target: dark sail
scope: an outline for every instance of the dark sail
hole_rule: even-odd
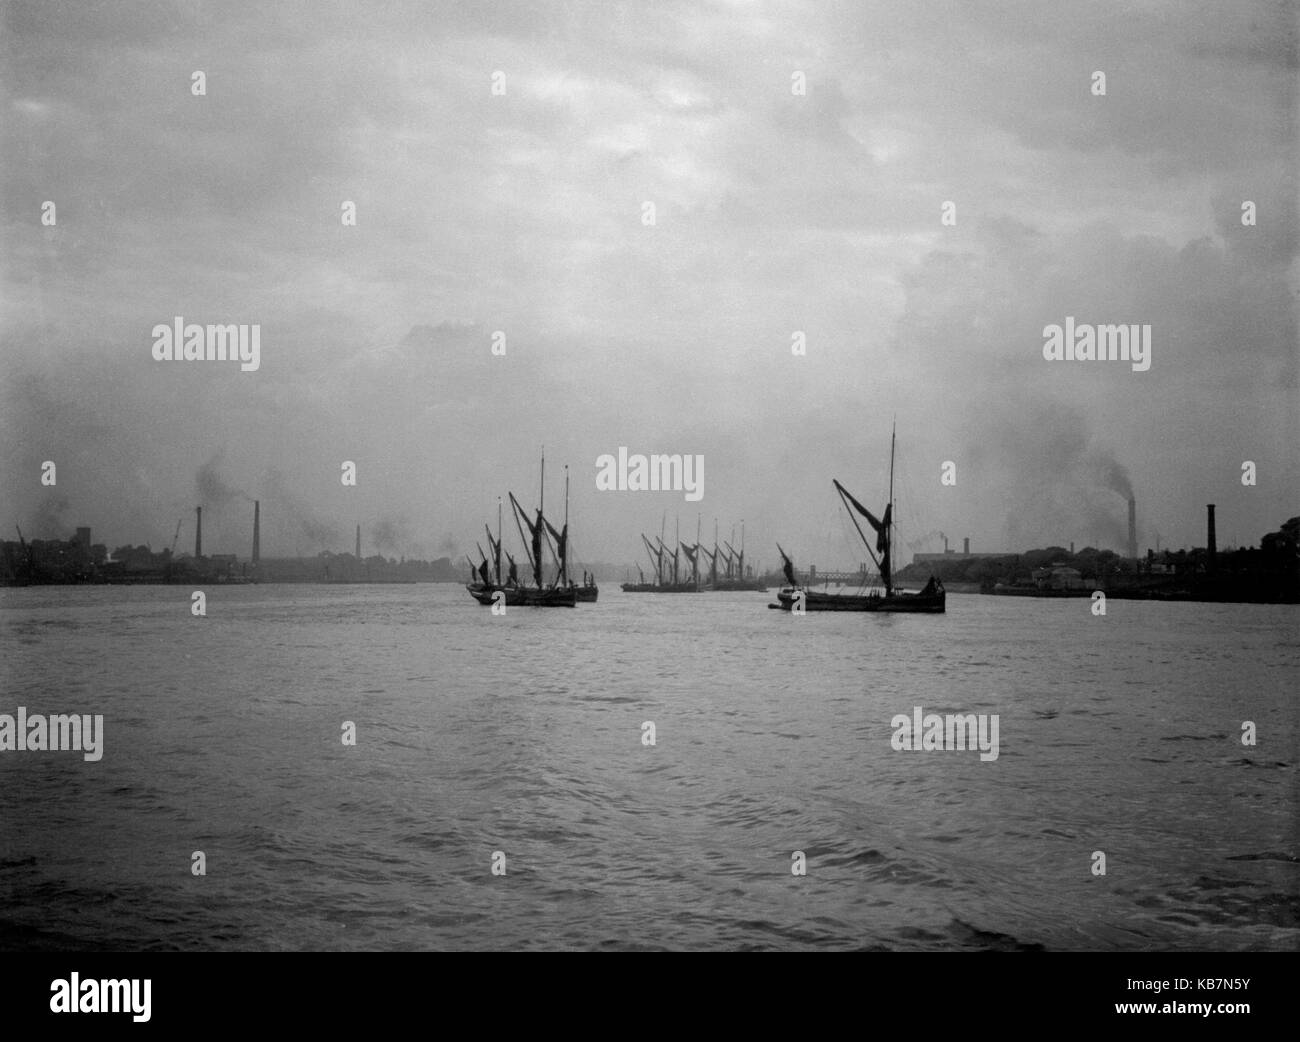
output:
[[[556,541],[560,572],[561,576],[567,578],[567,531],[568,527],[566,523],[562,530],[558,532],[550,522],[543,519],[546,528]]]
[[[540,507],[537,511],[537,519],[535,523],[530,523],[531,539],[533,553],[535,581],[538,587],[542,587],[542,560],[541,551],[542,535],[544,519]]]
[[[518,579],[517,570],[517,566],[513,556],[506,552],[506,555],[509,562],[508,579],[508,583],[517,583]]]
[[[500,584],[501,572],[501,545],[499,541],[494,539],[490,530],[485,525],[485,529],[491,553],[491,559],[493,563],[493,571],[497,584]]]
[[[778,543],[778,552],[780,553],[783,561],[783,570],[786,578],[791,587],[797,586],[797,582],[794,573],[791,560],[785,553]]]
[[[537,521],[531,521],[514,496],[510,493],[510,499],[517,515],[527,527],[530,535],[531,551],[531,560],[535,582],[539,589],[542,585],[542,568],[541,545],[544,520],[540,508],[537,511]]]
[[[685,553],[691,566],[691,581],[698,585],[698,572],[697,557],[699,549],[699,544],[688,544],[680,543],[681,548]]]
[[[491,585],[490,575],[486,558],[485,557],[479,568],[478,573],[484,585]]]
[[[878,519],[864,506],[853,497],[837,480],[833,479],[833,483],[842,496],[868,521],[878,536],[876,549],[878,553],[885,553],[888,541],[887,533],[890,520],[891,505],[887,505],[883,519]]]
[[[714,549],[711,554],[707,548],[701,547],[701,551],[709,560],[709,580],[712,586],[716,586],[718,578],[717,571],[717,558],[719,552],[715,544]]]
[[[656,564],[656,577],[658,582],[662,583],[662,557],[661,553],[649,540],[644,534],[641,535],[643,541],[651,558],[655,560]]]

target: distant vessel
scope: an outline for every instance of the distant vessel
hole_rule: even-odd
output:
[[[679,527],[674,549],[669,550],[661,535],[654,544],[643,533],[641,537],[655,571],[655,581],[649,582],[638,564],[639,582],[621,583],[621,590],[630,593],[688,593],[737,590],[764,591],[768,588],[762,580],[744,577],[743,521],[741,551],[736,551],[725,540],[726,553],[719,549],[715,519],[715,539],[712,552],[700,542],[698,523],[696,544],[681,543]],[[680,554],[685,554],[690,566],[690,579],[680,578]],[[701,554],[709,560],[707,577],[701,575],[700,564]],[[721,555],[726,571],[719,576],[718,561]]]
[[[861,594],[839,594],[805,589],[798,584],[790,558],[778,544],[788,585],[778,592],[778,602],[768,607],[788,611],[828,611],[942,613],[946,612],[946,593],[941,582],[932,575],[925,588],[918,593],[907,593],[895,590],[892,583],[891,564],[891,550],[893,537],[893,488],[895,436],[891,432],[891,449],[889,498],[882,518],[878,519],[849,493],[837,480],[833,480],[834,487],[841,497],[869,554],[878,566],[883,589]],[[853,512],[863,515],[877,535],[874,553]]]
[[[653,545],[643,533],[641,537],[656,571],[656,578],[653,583],[645,581],[644,573],[637,567],[642,579],[639,583],[621,583],[622,592],[681,593],[693,593],[699,591],[698,570],[695,564],[695,548],[680,542],[679,531],[675,549],[669,551],[663,540],[661,527],[661,535]],[[692,561],[692,579],[688,581],[679,581],[680,554],[683,550],[687,552],[688,559]],[[666,558],[671,558],[671,573],[666,562]]]
[[[487,532],[495,563],[495,583],[485,554],[477,570],[481,581],[468,583],[465,589],[483,606],[503,603],[508,606],[573,607],[577,604],[577,587],[567,579],[568,530],[567,517],[567,481],[566,477],[566,521],[562,531],[557,533],[544,516],[542,504],[537,508],[536,519],[531,521],[512,493],[508,493],[519,531],[533,571],[534,586],[519,584],[513,558],[506,584],[500,582],[500,540],[501,508],[499,504],[498,535],[496,540]],[[555,582],[548,586],[543,581],[542,542],[548,530],[556,540],[555,552],[559,566]],[[541,465],[542,489],[538,499],[544,503],[545,462],[543,453]],[[527,526],[530,538],[523,537],[523,526]]]
[[[728,541],[722,541],[725,552],[719,549],[715,523],[715,540],[713,552],[711,556],[711,577],[708,589],[716,591],[766,591],[768,587],[765,581],[747,576],[745,562],[745,525],[742,519],[740,549],[736,550]],[[725,566],[724,574],[719,576],[717,570],[717,559],[721,555]],[[733,526],[732,537],[735,538]]]
[[[565,469],[565,520],[562,535],[556,535],[556,539],[563,545],[563,553],[560,558],[560,579],[574,594],[576,601],[586,603],[593,603],[597,601],[599,591],[593,575],[589,575],[584,569],[582,585],[575,583],[568,575],[568,560],[571,553],[572,545],[569,533],[569,482],[568,465]],[[550,531],[554,534],[554,528]]]

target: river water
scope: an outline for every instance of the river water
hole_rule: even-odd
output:
[[[88,763],[78,751],[0,751],[0,949],[191,949],[1294,949],[1300,946],[1300,839],[1298,831],[1300,608],[1112,601],[1101,618],[1087,601],[950,595],[946,616],[814,614],[800,618],[766,609],[766,594],[634,595],[607,584],[597,605],[491,615],[456,585],[209,587],[206,618],[195,617],[181,586],[0,589],[0,712],[103,714],[103,759]],[[895,750],[892,718],[922,711],[998,715],[998,759],[967,750]],[[1243,722],[1254,723],[1256,745],[1242,745]],[[341,741],[346,721],[356,725],[355,747]]]

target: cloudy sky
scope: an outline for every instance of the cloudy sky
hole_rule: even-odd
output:
[[[897,417],[901,538],[933,550],[940,531],[986,550],[1078,541],[1122,548],[1125,473],[1137,496],[1142,545],[1204,545],[1204,503],[1217,502],[1220,543],[1251,543],[1300,510],[1297,356],[1297,25],[1285,2],[844,2],[62,3],[3,3],[0,169],[3,524],[49,536],[91,523],[97,541],[169,544],[178,518],[205,503],[205,550],[249,553],[250,496],[261,497],[267,555],[350,548],[352,525],[363,524],[367,549],[426,556],[469,549],[506,489],[535,504],[539,447],[547,446],[549,503],[561,501],[563,463],[570,464],[577,545],[587,559],[632,561],[643,530],[745,525],[751,559],[775,563],[774,540],[822,568],[861,559],[830,483],[835,476],[873,507],[885,502],[890,424]],[[153,360],[151,328],[180,314],[188,321],[261,324],[261,368]],[[596,457],[619,449],[704,455],[706,494],[595,491]],[[1043,360],[1043,326],[1065,321],[1152,325],[1152,367]],[[357,462],[358,487],[341,486],[341,461]],[[57,487],[39,484],[42,461],[57,462]],[[956,463],[957,485],[939,484],[943,461]],[[1240,483],[1245,460],[1257,464],[1257,486]],[[343,201],[356,203],[356,227],[342,225]],[[490,354],[496,330],[506,333],[506,355]],[[1256,225],[1242,225],[1242,202],[1255,203]],[[56,225],[41,224],[44,202],[56,203]]]

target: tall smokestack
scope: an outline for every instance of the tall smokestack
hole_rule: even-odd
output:
[[[355,557],[359,562],[361,559],[361,531],[359,523],[356,527],[355,546]]]
[[[195,555],[196,559],[202,557],[202,533],[201,522],[202,508],[200,506],[196,508],[196,525],[195,548]]]
[[[1135,499],[1130,497],[1128,503],[1128,558],[1131,560],[1136,560],[1138,556],[1138,550],[1136,528],[1136,514]]]
[[[255,500],[254,507],[254,521],[253,534],[252,557],[252,563],[257,564],[260,559],[260,502]]]
[[[963,544],[963,555],[969,555],[970,551],[970,541],[969,537],[964,537]]]
[[[1217,566],[1217,548],[1215,522],[1215,504],[1207,504],[1207,567],[1210,572],[1215,571]]]

